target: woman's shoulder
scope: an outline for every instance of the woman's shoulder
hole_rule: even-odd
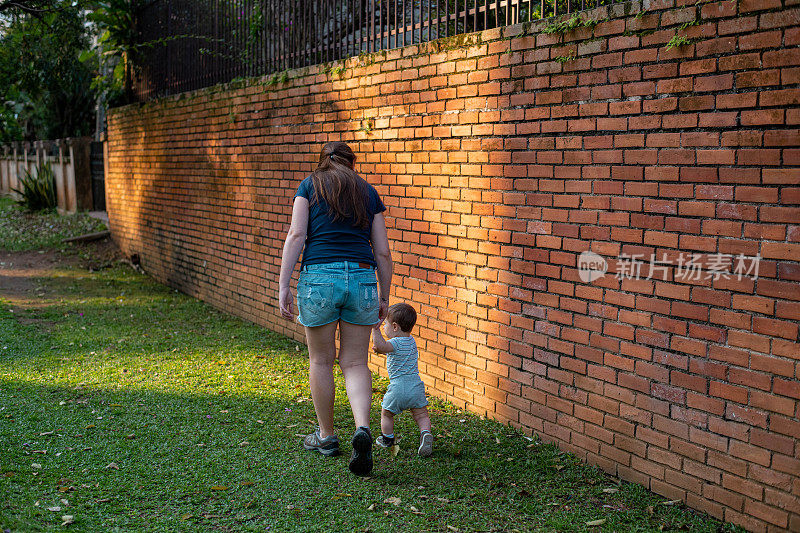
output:
[[[310,197],[314,190],[313,181],[313,173],[301,181],[297,189],[296,196],[302,196],[310,199]]]
[[[358,175],[358,177],[363,183],[367,192],[368,197],[372,203],[382,206],[382,203],[380,195],[375,186],[371,184],[362,177]]]
[[[356,174],[356,177],[359,182],[364,187],[369,190],[375,190],[375,187],[367,181],[364,177],[359,174]]]

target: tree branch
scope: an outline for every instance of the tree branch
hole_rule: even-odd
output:
[[[25,13],[38,16],[60,9],[54,2],[46,0],[2,0],[0,3],[0,14],[10,11],[14,11],[20,13]]]

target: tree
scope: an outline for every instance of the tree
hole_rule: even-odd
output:
[[[95,79],[93,86],[101,101],[110,105],[126,103],[131,99],[132,89],[130,57],[134,51],[137,40],[135,17],[136,10],[140,7],[140,0],[105,0],[96,2],[87,18],[96,25],[99,35],[97,52],[99,64],[108,66],[105,72],[101,72]]]
[[[86,135],[93,131],[94,101],[91,84],[97,65],[91,60],[81,62],[81,53],[91,47],[83,7],[76,2],[14,1],[2,0],[0,7],[5,26],[0,34],[0,137],[1,141],[47,139]]]

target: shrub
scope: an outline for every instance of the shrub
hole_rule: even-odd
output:
[[[17,202],[31,211],[35,211],[55,208],[57,204],[56,195],[55,175],[49,163],[45,162],[39,165],[34,174],[27,170],[25,172],[25,176],[20,179],[21,189],[12,189],[22,196]]]

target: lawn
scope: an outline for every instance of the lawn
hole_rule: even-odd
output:
[[[11,198],[0,196],[0,248],[10,251],[16,251],[37,250],[47,248],[63,248],[61,240],[67,237],[100,231],[106,228],[103,222],[84,214],[61,216],[54,211],[35,214],[27,212],[15,203]]]
[[[304,345],[227,315],[164,286],[119,261],[92,273],[67,249],[64,260],[32,283],[28,300],[0,293],[0,504],[0,531],[388,531],[658,531],[662,530],[733,531],[731,527],[628,483],[621,483],[553,447],[510,428],[458,410],[439,400],[430,401],[436,441],[432,458],[416,457],[416,429],[409,415],[398,418],[397,432],[406,436],[396,457],[376,449],[374,473],[370,478],[356,478],[346,469],[347,456],[329,459],[301,449],[300,438],[315,426],[307,379],[307,355]],[[0,201],[0,225],[23,224],[19,229],[0,228],[0,250],[14,248],[27,226],[43,228],[37,217],[7,217],[11,204]],[[352,422],[341,377],[337,372],[336,426],[348,453]],[[47,215],[53,233],[61,235],[98,229]],[[373,429],[378,429],[379,402],[388,382],[375,377]],[[60,240],[37,237],[40,246],[53,246]],[[14,256],[4,251],[3,262]]]

